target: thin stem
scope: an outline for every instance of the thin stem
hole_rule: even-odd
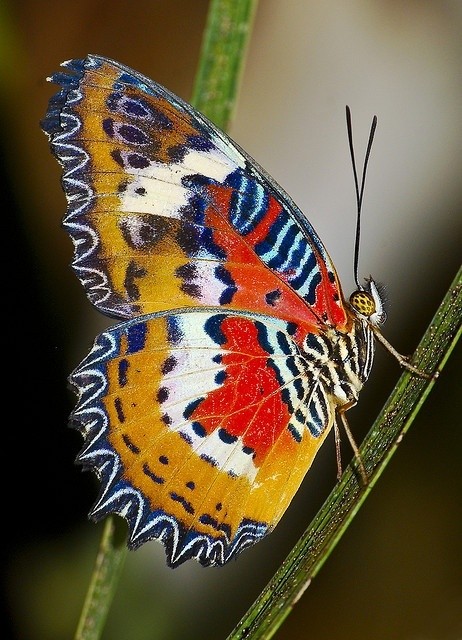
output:
[[[238,92],[257,4],[257,0],[211,0],[197,75],[192,98],[192,104],[209,118],[218,126],[225,131],[229,129],[237,99]]]
[[[125,527],[120,529],[124,526],[120,519],[111,516],[106,519],[101,540],[88,590],[75,636],[75,640],[89,640],[99,638],[106,622],[107,615],[124,563],[127,552]]]

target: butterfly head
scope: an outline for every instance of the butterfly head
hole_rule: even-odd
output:
[[[382,289],[371,277],[365,280],[365,285],[360,287],[352,293],[349,299],[350,307],[360,316],[365,317],[373,326],[378,326],[384,323],[386,319],[386,312],[384,308],[384,295]]]

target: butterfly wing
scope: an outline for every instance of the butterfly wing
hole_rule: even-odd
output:
[[[63,222],[75,245],[73,266],[91,302],[104,313],[127,321],[98,336],[91,353],[70,377],[80,397],[72,418],[86,440],[78,460],[101,478],[101,493],[91,515],[97,519],[114,511],[127,519],[133,548],[154,537],[164,542],[171,567],[193,557],[204,565],[222,564],[272,529],[288,505],[333,422],[335,407],[353,401],[363,381],[355,368],[360,345],[355,342],[353,317],[345,306],[335,270],[318,236],[290,198],[248,155],[193,108],[157,84],[118,63],[96,56],[64,63],[68,71],[51,76],[62,88],[51,100],[42,127],[49,136],[52,150],[63,167],[62,181],[69,205]],[[335,363],[351,368],[353,383],[343,381]],[[331,346],[331,339],[352,335],[351,343]]]
[[[50,79],[63,87],[52,100],[42,127],[49,134],[52,150],[63,166],[63,185],[69,205],[64,223],[76,246],[73,266],[91,301],[103,312],[122,319],[166,309],[215,305],[229,309],[247,309],[316,325],[325,320],[341,328],[347,321],[338,279],[332,263],[316,233],[290,198],[248,155],[193,108],[157,84],[121,64],[94,55],[82,60],[66,62],[67,72],[56,74]]]
[[[282,320],[237,312],[219,313],[213,310],[197,309],[172,313],[162,312],[120,324],[97,337],[93,350],[71,377],[81,395],[72,418],[84,435],[86,444],[78,459],[83,465],[98,471],[103,488],[91,516],[97,520],[114,511],[128,520],[132,548],[154,538],[165,542],[169,566],[175,566],[192,557],[205,565],[220,565],[267,534],[276,524],[298,488],[333,419],[334,407],[320,380],[306,377],[306,360],[293,338],[294,326]],[[317,411],[318,425],[311,419]]]

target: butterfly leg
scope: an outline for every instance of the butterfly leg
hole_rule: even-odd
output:
[[[335,443],[336,456],[337,468],[337,480],[340,481],[343,471],[342,467],[341,452],[341,444],[340,433],[338,425],[334,419],[334,426],[333,424]]]
[[[357,445],[348,424],[344,411],[340,411],[339,414],[341,420],[345,431],[353,451],[358,464],[361,478],[365,486],[367,486],[369,482],[366,470],[363,462]],[[334,426],[334,430],[336,441],[339,439],[338,431],[338,427]],[[337,458],[337,465],[338,463],[338,456]]]
[[[400,354],[388,341],[381,333],[378,328],[371,324],[371,327],[377,340],[393,355],[401,366],[415,375],[422,378],[427,379],[435,379],[439,376],[439,372],[432,374],[427,373],[413,366],[408,360],[408,358]]]

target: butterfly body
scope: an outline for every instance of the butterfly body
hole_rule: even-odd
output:
[[[163,541],[171,567],[193,557],[204,565],[221,565],[267,534],[281,518],[339,412],[355,404],[373,362],[373,335],[368,319],[344,301],[334,267],[317,234],[290,198],[248,155],[193,108],[157,84],[118,63],[95,55],[66,63],[67,72],[50,78],[63,87],[52,100],[42,126],[49,136],[52,150],[63,166],[63,186],[69,203],[64,224],[75,246],[73,266],[91,302],[102,312],[124,321],[97,337],[92,351],[70,377],[80,397],[72,417],[86,441],[78,460],[100,477],[101,493],[91,513],[95,520],[116,512],[128,520],[132,548],[154,538]]]

